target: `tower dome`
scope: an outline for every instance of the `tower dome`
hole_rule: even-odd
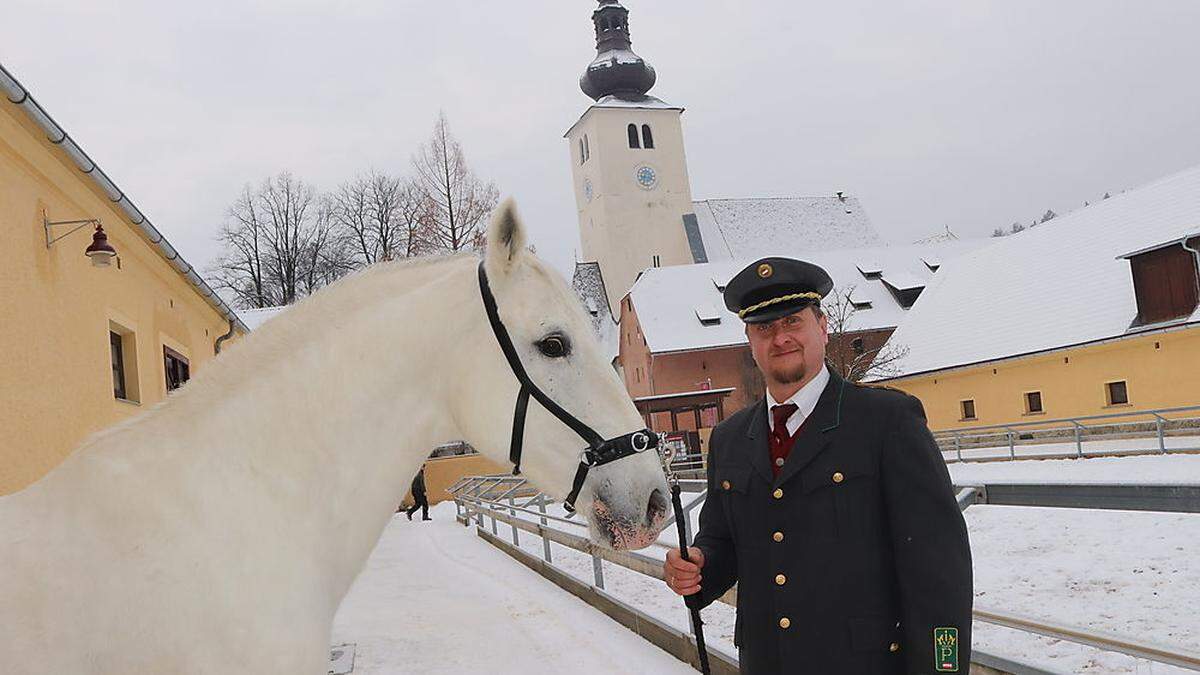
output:
[[[656,82],[656,71],[643,59],[632,51],[628,22],[628,10],[617,0],[600,0],[599,7],[593,12],[598,56],[589,65],[579,81],[584,93],[596,101],[610,95],[623,100],[637,101],[643,99]]]

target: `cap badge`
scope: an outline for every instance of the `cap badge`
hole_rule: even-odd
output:
[[[771,277],[773,273],[773,269],[769,263],[763,263],[757,268],[757,272],[760,277],[765,279]]]

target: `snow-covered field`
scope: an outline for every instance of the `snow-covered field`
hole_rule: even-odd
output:
[[[408,521],[401,515],[393,520],[336,615],[333,633],[333,644],[356,643],[354,675],[390,675],[480,672],[533,674],[563,672],[625,673],[632,675],[655,673],[686,675],[695,671],[502,553],[454,520],[454,503],[443,503],[431,510],[432,522]]]
[[[597,672],[689,672],[686,667],[479,539],[471,529],[453,524],[454,505],[446,502],[435,509],[436,523],[393,522],[338,615],[334,643],[355,642],[360,646],[354,673],[448,672],[487,665],[493,672],[545,672],[595,662]],[[981,608],[1200,652],[1200,542],[1200,515],[974,505],[966,511],[975,565],[976,603]],[[954,482],[1101,482],[1200,483],[1200,455],[1182,455],[950,465]],[[974,643],[985,651],[1060,673],[1183,673],[1188,671],[977,622]],[[671,625],[686,629],[687,617],[681,601],[659,581],[604,562],[606,591]],[[733,654],[734,608],[717,603],[703,611],[709,645]],[[594,581],[591,556],[552,543],[553,562],[586,583]],[[519,532],[520,548],[541,557],[542,539],[523,531]],[[636,664],[608,665],[612,653],[634,654],[632,644],[639,648]],[[585,536],[584,528],[555,522],[554,527]],[[654,546],[641,553],[663,558],[666,546]],[[497,533],[511,542],[511,528],[500,522]],[[615,651],[599,648],[610,639],[623,640]],[[669,528],[659,541],[675,545],[674,530]],[[641,663],[660,655],[666,661]],[[414,617],[408,607],[421,608]]]

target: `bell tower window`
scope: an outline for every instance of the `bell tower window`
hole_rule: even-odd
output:
[[[632,149],[640,149],[640,144],[637,125],[635,124],[629,124],[627,130],[629,147]]]
[[[646,149],[652,149],[655,147],[653,137],[650,126],[647,124],[643,124],[642,129],[643,147]]]

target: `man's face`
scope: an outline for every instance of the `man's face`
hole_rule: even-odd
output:
[[[745,328],[754,360],[768,382],[783,385],[797,384],[818,371],[825,359],[825,351],[828,338],[826,317],[817,315],[813,307],[806,307],[797,312],[767,323],[747,324]]]

